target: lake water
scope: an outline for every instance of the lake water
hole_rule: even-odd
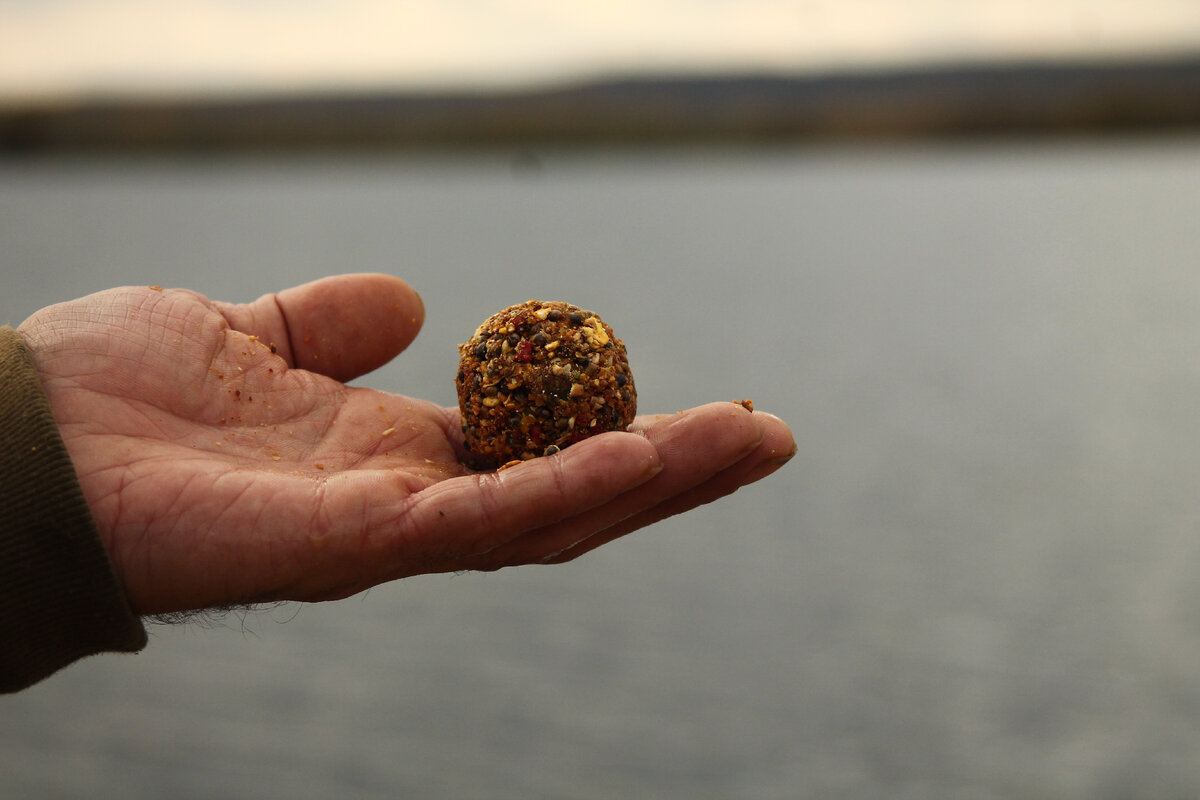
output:
[[[362,383],[452,404],[456,346],[492,310],[533,296],[562,298],[599,310],[628,344],[644,411],[671,411],[715,399],[749,399],[792,423],[801,451],[784,471],[717,504],[652,527],[568,565],[405,580],[338,603],[281,607],[204,625],[157,626],[143,655],[90,658],[23,694],[0,699],[0,796],[36,798],[827,798],[1168,798],[1200,794],[1200,138],[799,149],[427,154],[416,156],[14,161],[0,164],[0,322],[16,323],[40,306],[122,283],[184,286],[234,301],[339,271],[391,271],[423,292],[429,322],[410,351]]]

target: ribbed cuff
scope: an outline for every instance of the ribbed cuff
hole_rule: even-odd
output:
[[[20,337],[11,327],[0,327],[0,691],[11,692],[26,688],[80,658],[102,652],[136,652],[148,641],[142,624],[130,610],[101,541],[35,369]]]

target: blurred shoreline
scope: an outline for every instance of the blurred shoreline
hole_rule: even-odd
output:
[[[1194,129],[1200,126],[1200,55],[1155,60],[1078,62],[1015,62],[902,69],[883,72],[834,72],[796,76],[767,75],[651,76],[612,79],[528,90],[429,93],[387,92],[236,97],[118,98],[0,105],[0,155],[55,151],[376,148],[486,145],[712,143],[948,137],[982,134],[1040,134]]]

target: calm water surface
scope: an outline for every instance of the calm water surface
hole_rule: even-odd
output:
[[[645,412],[744,397],[792,422],[802,449],[785,471],[718,504],[655,526],[567,566],[405,580],[338,603],[277,608],[200,626],[156,627],[143,655],[91,659],[0,705],[0,796],[39,798],[607,798],[625,796],[744,798],[1159,798],[1200,794],[1200,331],[1200,139],[868,149],[439,155],[354,158],[0,162],[0,322],[16,323],[41,306],[120,283],[178,285],[235,301],[338,271],[388,271],[408,279],[424,294],[429,322],[410,351],[361,383],[451,404],[456,344],[497,307],[538,295],[597,308],[628,343]]]

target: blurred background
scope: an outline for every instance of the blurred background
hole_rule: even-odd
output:
[[[0,797],[208,797],[1169,798],[1200,793],[1200,420],[1200,298],[1195,259],[1200,240],[1200,4],[1181,0],[1020,2],[703,0],[566,4],[532,0],[487,3],[0,0],[0,323],[16,324],[42,306],[120,284],[178,285],[239,302],[336,271],[391,271],[421,290],[429,319],[416,344],[360,384],[453,404],[456,345],[497,308],[538,295],[596,308],[627,343],[644,412],[744,398],[792,423],[801,450],[786,469],[715,504],[661,523],[565,566],[407,579],[337,603],[281,606],[180,625],[154,625],[144,654],[91,658],[0,704]]]

